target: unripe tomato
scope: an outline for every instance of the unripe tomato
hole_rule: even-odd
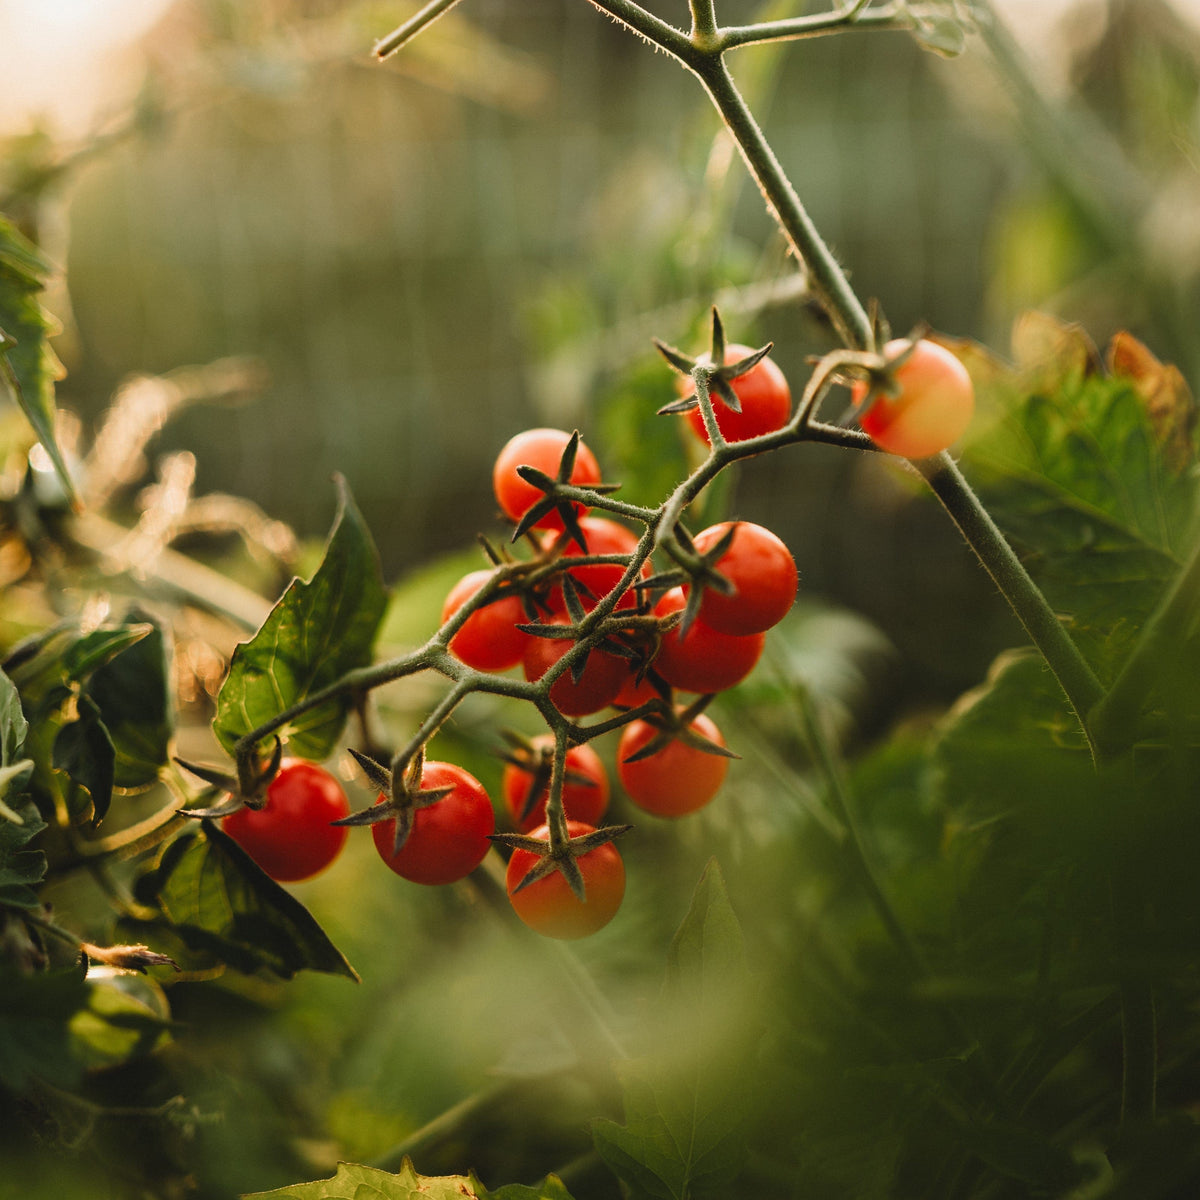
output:
[[[791,393],[786,378],[776,363],[767,356],[744,374],[729,382],[741,405],[741,413],[732,410],[716,392],[712,393],[714,413],[722,436],[729,442],[741,441],[780,429],[786,424],[791,414]],[[709,440],[700,410],[696,407],[685,414],[692,429],[706,444]],[[738,344],[726,346],[725,366],[753,354],[753,348]],[[680,379],[680,394],[685,397],[695,393],[694,381],[687,377]]]
[[[447,884],[462,879],[480,864],[491,846],[488,838],[495,828],[494,812],[486,790],[476,778],[457,765],[436,761],[425,761],[422,772],[422,788],[429,789],[451,786],[453,790],[427,807],[415,809],[409,837],[398,852],[394,853],[395,819],[374,823],[371,828],[377,850],[386,865],[400,876],[413,882],[430,885]]]
[[[579,680],[575,682],[569,669],[560,675],[550,689],[550,700],[564,716],[582,716],[596,712],[612,703],[620,691],[631,669],[625,659],[598,648],[591,651]],[[523,668],[526,679],[532,682],[541,678],[549,668],[568,652],[576,643],[568,639],[554,639],[532,636],[528,644],[523,660]],[[560,620],[551,624],[566,624]]]
[[[696,811],[711,801],[724,781],[730,760],[723,756],[707,753],[678,740],[672,740],[654,754],[634,762],[627,761],[662,731],[645,720],[638,719],[626,726],[622,733],[617,754],[618,772],[621,782],[633,803],[646,812],[663,817],[677,817]],[[702,712],[691,723],[690,728],[723,748],[725,742],[716,724]]]
[[[881,449],[908,458],[928,457],[949,448],[966,430],[974,410],[973,386],[967,370],[950,351],[932,341],[920,340],[915,343],[911,355],[894,373],[899,392],[895,397],[879,392],[859,419],[862,428]],[[887,343],[883,351],[885,359],[899,355],[909,343],[898,338]],[[868,385],[860,381],[852,388],[852,400],[857,407],[867,399]]]
[[[607,808],[609,797],[609,783],[607,773],[599,757],[590,745],[582,744],[568,749],[565,761],[566,776],[562,793],[564,812],[569,819],[596,826]],[[508,763],[505,768],[502,779],[502,792],[505,805],[516,828],[521,832],[527,832],[546,822],[546,809],[549,793],[548,784],[542,787],[532,808],[523,821],[520,816],[527,803],[534,778],[533,771]],[[555,739],[547,734],[532,740],[536,749],[553,749]]]
[[[625,888],[625,872],[621,856],[612,842],[601,845],[576,859],[585,884],[586,902],[579,902],[561,872],[554,871],[519,892],[513,891],[540,859],[532,852],[518,849],[513,852],[507,868],[506,885],[514,911],[527,926],[545,936],[560,939],[576,939],[590,935],[610,922],[620,907]],[[593,832],[592,826],[568,820],[568,832],[572,838]],[[549,829],[544,825],[532,832],[533,837],[548,840]]]
[[[564,431],[548,428],[535,428],[515,435],[500,451],[493,468],[494,492],[502,511],[515,522],[519,521],[529,509],[545,497],[545,493],[517,474],[517,466],[532,465],[552,478],[556,477],[563,452],[572,436]],[[570,481],[573,485],[585,487],[601,482],[601,475],[598,463],[590,449],[580,440]],[[562,516],[554,509],[536,523],[538,529],[563,530]],[[577,512],[584,512],[584,505],[576,505]]]
[[[296,882],[310,878],[329,866],[339,854],[348,836],[348,829],[330,823],[350,814],[349,802],[337,780],[320,766],[303,760],[285,759],[266,789],[266,804],[260,811],[244,807],[222,819],[222,829],[272,878],[281,882]]]
[[[515,626],[527,620],[520,598],[510,594],[493,601],[471,614],[449,643],[449,649],[458,659],[467,665],[483,671],[502,671],[514,667],[521,661],[529,636]],[[472,596],[492,578],[494,571],[482,569],[470,573],[458,581],[447,595],[442,609],[441,620],[443,624]]]
[[[709,627],[723,633],[743,636],[762,632],[778,623],[792,607],[798,588],[798,572],[788,548],[773,532],[759,525],[747,522],[735,522],[733,539],[728,549],[714,565],[734,585],[735,593],[726,596],[711,588],[705,589],[697,616]],[[694,540],[696,549],[702,553],[714,546],[730,527],[730,523],[723,523],[701,531]]]
[[[742,681],[752,670],[761,655],[765,641],[764,633],[740,636],[723,633],[696,619],[682,639],[677,626],[663,634],[659,652],[654,661],[654,669],[671,685],[685,691],[704,693],[723,691]],[[686,600],[682,588],[673,588],[660,599],[654,610],[656,616],[662,617],[684,610]]]

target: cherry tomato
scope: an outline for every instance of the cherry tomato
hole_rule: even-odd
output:
[[[503,671],[515,666],[521,661],[529,636],[515,627],[528,619],[519,597],[510,593],[490,603],[470,615],[449,643],[449,649],[461,662],[482,671]],[[470,573],[458,581],[447,595],[443,607],[441,618],[443,624],[494,575],[491,570],[481,569]]]
[[[860,418],[861,427],[881,449],[908,458],[928,457],[947,449],[965,432],[974,410],[973,386],[966,368],[950,351],[931,341],[918,340],[909,358],[895,372],[899,395],[877,394]],[[887,342],[883,352],[888,359],[900,354],[908,344],[904,339]],[[859,381],[851,390],[855,406],[861,406],[867,398],[867,383]]]
[[[371,828],[377,850],[388,867],[400,876],[413,882],[432,885],[452,883],[465,877],[483,860],[491,845],[488,838],[495,828],[494,812],[486,790],[471,774],[454,764],[426,760],[422,774],[422,788],[429,789],[451,786],[453,790],[427,807],[416,809],[408,838],[398,853],[393,853],[395,820],[376,822]]]
[[[791,393],[786,379],[776,363],[768,356],[730,383],[741,404],[741,412],[735,412],[714,391],[712,398],[717,425],[727,442],[737,442],[778,430],[786,424],[791,414]],[[686,417],[694,432],[705,442],[709,441],[699,407],[687,411]],[[726,346],[725,364],[729,365],[753,353],[753,348],[738,344]],[[680,379],[680,395],[685,396],[695,394],[694,381],[687,377]]]
[[[662,732],[657,727],[639,718],[626,726],[622,733],[617,754],[618,772],[621,782],[633,803],[646,812],[663,817],[676,817],[696,811],[711,801],[725,780],[729,759],[705,752],[678,740],[672,740],[654,754],[635,762],[626,761]],[[720,746],[726,745],[718,728],[707,715],[700,713],[690,724],[691,729]]]
[[[638,682],[636,671],[631,671],[613,703],[618,706],[626,708],[635,708],[653,699],[660,698],[660,694],[647,675]]]
[[[570,669],[564,671],[550,688],[550,700],[564,716],[582,716],[596,712],[613,702],[628,677],[630,664],[624,659],[600,649],[592,649],[578,682],[573,681]],[[523,670],[527,680],[534,681],[540,677],[576,644],[568,639],[554,639],[532,636],[528,644],[523,660]],[[554,620],[551,624],[566,624],[560,620]]]
[[[770,530],[750,522],[735,522],[733,542],[714,566],[734,585],[735,593],[724,595],[712,588],[705,588],[698,615],[709,627],[723,633],[743,636],[762,632],[778,623],[792,607],[798,587],[798,573],[793,559],[785,544]],[[694,540],[696,549],[703,553],[716,544],[730,527],[730,523],[723,523],[701,531]]]
[[[535,853],[518,849],[514,851],[507,867],[506,882],[510,900],[517,915],[530,928],[545,936],[560,939],[574,939],[588,936],[610,922],[619,908],[625,891],[625,871],[620,854],[612,843],[606,843],[576,859],[585,884],[586,900],[583,904],[575,896],[561,872],[554,871],[519,892],[513,891],[540,859]],[[573,838],[592,832],[592,826],[568,820],[568,832]],[[532,832],[533,837],[548,840],[548,828],[544,825]]]
[[[260,811],[244,807],[222,819],[222,829],[272,878],[281,882],[296,882],[310,878],[329,866],[339,854],[348,836],[348,829],[330,823],[350,814],[349,802],[337,780],[320,766],[301,760],[285,759],[266,789],[266,804]]]
[[[599,757],[591,746],[582,744],[568,749],[565,762],[566,774],[562,795],[564,810],[569,819],[595,826],[607,808],[609,796],[609,783],[607,773]],[[503,772],[502,787],[504,802],[515,826],[521,832],[527,832],[546,822],[546,807],[549,791],[548,783],[542,788],[532,809],[523,821],[519,817],[528,800],[534,776],[532,771],[508,764]],[[535,748],[552,750],[555,741],[552,736],[544,735],[533,739]]]
[[[765,642],[765,634],[733,635],[721,632],[696,619],[682,639],[676,627],[663,635],[660,650],[654,661],[654,668],[670,684],[685,691],[704,693],[723,691],[742,681],[758,662]],[[686,601],[682,588],[673,588],[661,598],[655,608],[655,615],[662,617],[684,609]]]
[[[564,559],[584,555],[631,555],[636,548],[639,538],[633,531],[609,519],[588,515],[578,519],[588,549],[584,552],[573,539],[569,539],[562,551]],[[579,595],[585,610],[589,611],[617,585],[625,572],[625,567],[618,565],[595,564],[570,568],[569,573],[580,586]],[[565,612],[565,606],[561,585],[556,583],[549,596],[549,603],[556,611]],[[631,588],[622,595],[615,606],[617,610],[636,607],[636,594]],[[646,562],[641,572],[643,579],[650,575],[650,564]]]
[[[547,428],[535,428],[515,435],[500,451],[493,468],[493,483],[495,495],[503,512],[515,522],[520,520],[530,508],[545,497],[545,493],[519,476],[516,467],[523,465],[533,466],[553,478],[557,475],[562,454],[572,435],[563,431]],[[599,466],[590,449],[580,440],[570,482],[577,486],[585,487],[602,481]],[[563,530],[561,515],[554,509],[535,524],[539,529]],[[577,511],[584,511],[584,505],[577,505]]]

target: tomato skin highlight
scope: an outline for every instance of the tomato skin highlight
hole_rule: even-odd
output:
[[[624,727],[617,752],[618,775],[632,802],[643,811],[662,817],[678,817],[694,812],[708,804],[718,792],[727,774],[729,758],[707,753],[678,740],[671,741],[656,753],[635,762],[626,761],[659,734],[660,730],[649,722],[639,719]],[[721,747],[725,742],[716,724],[705,714],[700,713],[692,720],[690,728]]]
[[[565,670],[550,688],[550,700],[564,716],[582,716],[594,713],[612,703],[620,692],[630,672],[629,663],[622,658],[598,648],[591,651],[578,684],[573,680],[570,669]],[[526,679],[531,682],[536,681],[576,644],[572,640],[532,636],[523,659],[523,668]],[[560,618],[550,624],[566,624]]]
[[[609,782],[607,773],[599,757],[591,746],[582,744],[568,749],[565,764],[566,771],[587,777],[591,783],[576,782],[570,779],[564,781],[562,796],[564,810],[568,819],[595,827],[607,809],[609,798]],[[546,822],[546,807],[549,791],[548,786],[543,788],[532,810],[523,822],[518,819],[527,799],[533,774],[510,764],[505,767],[502,779],[502,794],[507,811],[519,832],[527,833]],[[533,739],[535,747],[553,749],[554,738],[547,734]]]
[[[860,418],[861,427],[881,449],[908,458],[924,458],[945,451],[966,431],[974,411],[973,385],[966,368],[949,350],[929,340],[918,340],[909,358],[895,370],[895,379],[900,390],[898,395],[877,394]],[[909,343],[903,339],[888,341],[883,350],[886,359],[902,353]],[[852,400],[856,407],[861,407],[868,395],[867,383],[859,381],[852,388]]]
[[[483,671],[502,671],[515,667],[521,660],[530,636],[515,627],[528,619],[520,599],[510,594],[494,601],[471,614],[449,643],[449,650],[464,664]],[[443,624],[465,603],[491,579],[494,573],[486,568],[469,573],[458,581],[446,596],[440,620]]]
[[[712,393],[713,408],[719,430],[727,442],[741,441],[781,429],[791,416],[791,393],[786,377],[775,362],[768,355],[743,375],[729,381],[743,408],[740,413],[732,410],[718,394]],[[684,413],[695,435],[708,445],[709,439],[700,410],[696,407]],[[726,346],[725,366],[751,355],[754,349],[738,343]],[[689,377],[680,380],[680,395],[684,397],[695,394],[694,381]]]
[[[485,788],[474,776],[455,764],[426,760],[422,773],[422,787],[430,789],[453,785],[454,790],[431,805],[414,811],[411,832],[398,853],[393,853],[395,820],[384,820],[370,826],[377,851],[387,866],[403,878],[419,884],[434,885],[453,883],[465,877],[481,863],[491,846],[488,838],[495,828],[494,811]]]
[[[705,529],[694,538],[695,548],[702,553],[714,546],[732,525],[735,533],[730,547],[714,565],[734,585],[735,593],[727,596],[711,588],[705,589],[697,616],[709,627],[723,633],[741,636],[764,632],[782,620],[794,602],[798,587],[798,574],[795,563],[786,545],[770,530],[750,522],[726,522]]]
[[[564,431],[550,428],[535,428],[518,433],[501,449],[493,468],[493,485],[496,499],[505,515],[515,522],[520,521],[527,511],[545,497],[545,493],[517,474],[517,466],[526,465],[535,467],[553,478],[557,473],[562,454],[572,436]],[[600,469],[594,453],[580,440],[570,481],[574,485],[584,487],[601,482]],[[564,528],[561,516],[555,509],[536,522],[536,528],[560,531]],[[576,512],[585,512],[585,505],[576,505]]]
[[[580,904],[561,872],[554,871],[519,892],[513,891],[540,859],[535,853],[518,849],[514,851],[507,867],[506,884],[511,904],[518,917],[530,928],[544,936],[564,940],[572,940],[588,936],[609,923],[619,909],[625,890],[625,869],[619,852],[610,841],[576,859],[585,883],[586,902]],[[568,820],[568,832],[572,838],[593,832],[592,826]],[[544,825],[533,831],[532,836],[548,840],[548,827]]]
[[[272,878],[280,882],[297,882],[313,877],[331,864],[339,854],[348,836],[348,829],[330,824],[350,814],[349,802],[337,780],[320,766],[300,759],[285,759],[266,789],[266,806],[259,810],[243,808],[222,819],[222,829]]]
[[[677,627],[663,634],[659,651],[654,660],[654,669],[671,685],[684,691],[699,693],[719,692],[734,686],[748,676],[760,657],[765,643],[765,634],[733,635],[719,632],[697,618],[682,639]],[[684,609],[686,602],[682,587],[669,590],[660,600],[654,610],[656,616],[662,617]]]

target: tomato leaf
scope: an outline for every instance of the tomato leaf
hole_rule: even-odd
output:
[[[602,1120],[592,1124],[597,1152],[630,1189],[631,1196],[697,1200],[724,1198],[737,1193],[732,1186],[746,1158],[744,1132],[750,1115],[748,1054],[744,1030],[749,981],[741,929],[730,902],[716,861],[710,863],[698,886],[688,914],[670,947],[655,1058],[621,1064],[619,1071],[624,1089],[625,1126]]]
[[[133,788],[146,786],[157,779],[159,770],[168,760],[174,721],[166,640],[162,628],[152,623],[144,636],[94,671],[83,692],[97,707],[115,750],[114,783],[116,787]]]
[[[192,953],[192,961],[180,965],[197,969],[221,962],[248,974],[263,968],[288,979],[304,968],[358,979],[357,974],[305,907],[263,872],[235,842],[207,821],[202,828],[186,832],[169,845],[156,868],[141,883],[138,897],[150,900],[161,909],[171,936],[179,938]],[[152,930],[142,939],[140,922],[134,929],[140,939],[154,945]]]
[[[68,968],[30,975],[0,970],[0,1084],[19,1093],[31,1078],[40,1078],[57,1087],[70,1087],[79,1080],[83,1069],[71,1045],[68,1022],[88,1001],[88,987],[86,981],[87,959],[80,955],[80,961]]]
[[[54,381],[62,375],[61,367],[48,342],[48,337],[55,332],[54,324],[36,300],[50,268],[12,223],[0,216],[0,379],[13,394],[51,459],[68,496],[74,497],[74,489],[54,434],[55,409]]]
[[[368,664],[387,601],[378,554],[369,533],[344,481],[339,479],[339,512],[321,564],[309,582],[294,580],[253,639],[235,649],[228,676],[218,696],[214,731],[224,748],[232,754],[239,739],[284,710],[338,679],[347,671]],[[344,724],[349,702],[344,696],[314,707],[279,731],[292,754],[316,761],[329,756]]]
[[[67,776],[67,783],[62,789],[63,798],[72,817],[89,816],[96,825],[105,817],[111,801],[115,768],[115,749],[96,705],[85,696],[80,696],[78,703],[78,718],[60,727],[53,744],[52,761],[54,768]]]
[[[21,758],[28,726],[22,711],[17,690],[7,675],[0,671],[0,906],[32,908],[37,906],[38,900],[33,888],[44,876],[47,864],[44,853],[23,848],[47,826],[33,803],[25,794],[33,768],[32,761]]]

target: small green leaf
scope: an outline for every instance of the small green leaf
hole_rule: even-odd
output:
[[[13,394],[50,457],[68,495],[74,497],[74,488],[54,434],[55,412],[54,381],[62,375],[61,366],[49,345],[48,338],[55,331],[53,323],[38,302],[37,295],[43,288],[49,267],[11,222],[0,216],[0,378]]]
[[[62,654],[62,668],[67,678],[76,681],[81,681],[126,649],[148,635],[155,628],[146,622],[94,630],[75,639]]]
[[[159,905],[173,932],[201,961],[224,963],[247,974],[264,968],[288,979],[304,968],[358,979],[355,972],[305,907],[261,870],[238,845],[213,825],[204,821],[203,828],[186,832],[169,845],[156,869],[140,886],[138,894]]]
[[[158,984],[139,975],[118,975],[101,983],[90,983],[87,1004],[73,1015],[69,1027],[75,1053],[89,1068],[114,1066],[137,1056],[148,1054],[160,1046],[168,1037],[169,1012],[165,997]]]
[[[293,581],[253,640],[236,648],[228,676],[218,697],[214,732],[225,749],[232,754],[237,741],[284,710],[339,679],[347,671],[367,665],[387,601],[377,550],[344,482],[339,480],[340,510],[322,562],[310,582]],[[329,756],[342,729],[350,701],[343,695],[308,711],[279,732],[293,754],[316,761]]]
[[[88,989],[86,981],[87,960],[81,955],[79,963],[69,968],[31,975],[0,971],[0,1083],[19,1094],[31,1078],[40,1078],[58,1087],[70,1087],[81,1077],[82,1065],[74,1053],[69,1034],[68,1021],[88,1003]]]
[[[151,624],[146,635],[96,670],[84,688],[84,693],[97,707],[115,749],[114,785],[126,788],[144,787],[157,779],[160,768],[168,761],[174,726],[174,717],[166,642],[162,628]]]
[[[28,726],[22,710],[20,697],[14,684],[4,672],[0,670],[0,765],[6,766],[15,762],[20,756],[27,732]]]
[[[63,797],[72,818],[89,815],[97,825],[106,815],[111,801],[115,768],[115,752],[112,740],[100,717],[99,708],[84,695],[78,701],[78,718],[62,726],[54,740],[52,762],[55,769],[65,773],[69,780],[62,788]]]

